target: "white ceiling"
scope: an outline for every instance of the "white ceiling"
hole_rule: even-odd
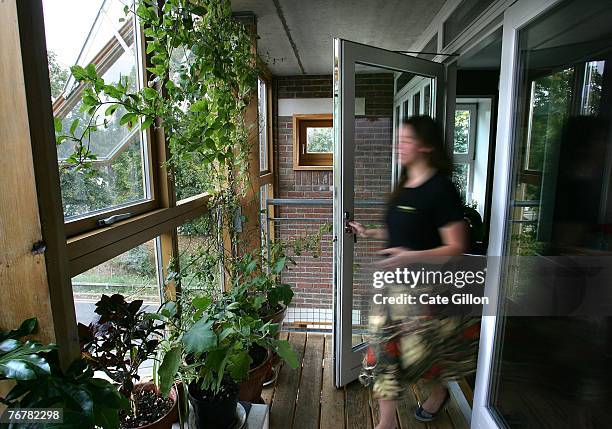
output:
[[[253,12],[257,17],[259,55],[268,65],[273,75],[318,74],[331,74],[332,48],[333,37],[338,37],[391,50],[408,50],[426,28],[445,2],[445,0],[231,0],[233,12]],[[293,41],[302,66],[300,66],[287,34],[287,30]],[[281,15],[285,20],[287,29],[283,25]]]

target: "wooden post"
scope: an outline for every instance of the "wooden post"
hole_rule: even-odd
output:
[[[54,341],[54,336],[49,293],[43,253],[32,253],[34,244],[43,241],[39,216],[28,117],[17,16],[16,0],[0,2],[0,38],[3,46],[0,52],[0,82],[2,95],[0,99],[0,149],[2,153],[0,160],[0,179],[3,191],[0,195],[0,244],[2,251],[0,258],[0,275],[4,292],[0,294],[0,328],[5,330],[17,327],[22,319],[34,316],[38,317],[41,327],[39,334],[40,339],[44,341]]]
[[[3,249],[0,258],[0,277],[4,290],[0,297],[0,329],[14,328],[24,319],[37,316],[40,327],[37,338],[44,342],[56,342],[59,346],[62,363],[66,365],[79,355],[75,315],[68,267],[54,135],[41,0],[26,1],[7,0],[0,3],[0,38],[2,45],[0,52],[0,124],[0,149],[3,155],[0,160],[0,179],[4,190],[0,196],[0,245]]]
[[[260,128],[258,112],[259,103],[258,96],[258,90],[256,90],[244,112],[244,119],[247,126],[255,125],[249,128],[248,143],[250,148],[249,163],[249,187],[242,202],[242,215],[247,218],[247,222],[244,226],[241,236],[245,249],[258,249],[261,245],[259,225],[260,214],[259,193],[259,174],[260,170],[259,153],[259,138]],[[244,24],[251,36],[251,49],[254,55],[257,56],[257,29],[256,16],[251,13],[246,12],[234,14],[235,18]]]

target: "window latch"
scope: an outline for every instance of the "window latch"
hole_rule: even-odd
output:
[[[108,217],[109,218],[100,219],[97,221],[97,225],[101,227],[104,226],[109,226],[119,221],[129,218],[131,215],[131,213],[121,213],[123,214],[119,214]]]

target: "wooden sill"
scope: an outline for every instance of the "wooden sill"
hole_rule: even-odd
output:
[[[106,261],[179,226],[188,220],[199,216],[207,211],[209,197],[205,195],[198,195],[182,201],[175,207],[164,208],[151,211],[117,223],[107,227],[102,227],[92,231],[72,237],[67,242],[67,250],[70,263],[70,276],[72,277]]]

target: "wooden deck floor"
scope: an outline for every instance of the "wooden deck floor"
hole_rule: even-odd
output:
[[[273,386],[263,389],[262,398],[271,406],[270,429],[371,429],[375,427],[378,416],[377,402],[372,400],[371,392],[355,381],[342,389],[336,389],[333,384],[332,353],[332,342],[331,335],[292,332],[283,334],[291,343],[299,355],[302,365],[294,370],[285,365],[281,367],[277,381]],[[413,395],[402,403],[397,412],[398,428],[405,429],[468,429],[469,425],[453,400],[444,412],[436,421],[426,424],[418,422],[413,417],[414,409],[427,393],[417,386],[413,386]]]

